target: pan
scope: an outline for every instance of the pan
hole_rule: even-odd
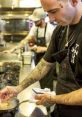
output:
[[[20,101],[16,98],[12,99],[8,101],[0,103],[0,113],[8,111],[8,112],[13,110],[17,108],[22,104],[27,102],[31,103],[35,103],[32,101],[31,101],[28,99],[21,102],[18,102]]]
[[[18,112],[18,108],[21,104],[26,102],[30,102],[29,100],[25,100],[19,103],[19,101],[16,97],[15,99],[12,99],[6,102],[0,103],[0,117],[15,117],[16,113]],[[31,102],[31,103],[32,103],[33,102]],[[2,105],[2,106],[1,107],[1,105]]]

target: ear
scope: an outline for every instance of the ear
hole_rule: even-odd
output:
[[[63,2],[61,1],[60,0],[59,5],[62,9],[63,7]]]
[[[77,5],[78,1],[79,0],[71,0],[72,5],[75,6]]]
[[[63,8],[63,4],[59,3],[61,4],[59,4],[61,8]]]

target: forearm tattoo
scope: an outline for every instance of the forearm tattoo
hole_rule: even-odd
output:
[[[29,74],[28,75],[20,84],[19,86],[23,89],[22,90],[34,83],[44,77],[48,72],[53,65],[54,64],[46,62],[44,59],[42,59],[31,73]]]

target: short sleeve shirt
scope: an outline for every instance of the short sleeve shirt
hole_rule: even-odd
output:
[[[53,32],[56,27],[56,24],[55,26],[49,23],[47,23],[47,27],[45,36],[46,40],[46,45],[48,46],[50,42],[51,38]],[[38,37],[44,37],[45,28],[38,27],[36,27],[34,24],[29,33],[29,35],[36,37],[37,35],[37,28],[38,28]]]
[[[44,56],[44,58],[47,62],[51,62],[51,63],[55,62],[52,56],[54,53],[58,52],[58,48],[59,38],[58,40],[59,35],[61,32],[63,28],[59,26],[54,30],[51,41],[50,42],[48,49]]]

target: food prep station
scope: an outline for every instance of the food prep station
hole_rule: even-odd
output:
[[[1,49],[0,56],[0,80],[1,78],[0,82],[1,86],[0,84],[0,89],[4,88],[7,85],[13,85],[15,86],[19,84],[27,75],[28,74],[30,73],[32,69],[34,69],[35,66],[33,56],[33,52],[30,57],[31,61],[28,60],[30,59],[28,59],[29,57],[27,53],[27,55],[26,59],[27,57],[28,61],[27,62],[21,61],[23,60],[18,58],[20,57],[16,54],[9,54],[3,53],[3,52]],[[20,105],[18,104],[12,106],[12,109],[10,109],[9,107],[8,112],[3,113],[4,111],[1,113],[1,117],[9,117],[13,116],[11,117],[47,117],[47,111],[45,107],[43,106],[38,106],[34,103],[32,103],[28,102],[29,99],[33,98],[34,92],[33,94],[32,88],[39,87],[40,89],[40,85],[39,82],[37,82],[33,84],[24,90],[12,101],[10,102],[11,104],[14,100],[15,101],[14,103],[17,103],[16,100],[17,102],[17,99],[19,104],[20,102],[21,104]],[[8,44],[10,43],[6,44],[10,47],[13,47],[13,44]],[[22,104],[21,102],[25,101],[26,99],[27,101],[23,103]],[[26,55],[24,52],[23,54],[26,56]],[[30,52],[26,52],[29,53],[32,53]],[[9,47],[8,49],[10,49]],[[10,113],[11,115],[9,115]],[[4,51],[4,48],[3,49]],[[7,115],[8,113],[8,116]]]
[[[8,85],[12,85],[16,86],[17,85],[24,80],[24,79],[31,71],[35,66],[33,57],[34,55],[29,49],[25,47],[24,50],[25,52],[21,54],[21,50],[20,49],[16,52],[18,53],[7,54],[9,53],[3,53],[3,51],[8,50],[9,50],[15,46],[17,46],[18,43],[27,36],[33,24],[33,22],[28,20],[28,16],[32,14],[33,10],[37,7],[40,7],[41,5],[39,0],[35,0],[35,2],[32,0],[33,1],[21,0],[0,0],[0,39],[0,89],[1,89]],[[10,106],[12,103],[12,107],[8,109],[0,109],[0,117],[47,117],[47,111],[45,107],[43,106],[38,106],[34,103],[31,103],[27,101],[23,103],[20,102],[33,98],[33,93],[32,88],[39,87],[40,89],[40,85],[39,82],[36,82],[24,90],[14,99],[10,101]],[[28,2],[30,3],[28,6]],[[3,104],[6,105],[8,104]],[[25,1],[25,5],[24,3]],[[33,2],[33,4],[31,3]],[[26,8],[25,6],[26,4]],[[29,6],[30,4],[30,8]],[[38,5],[40,6],[37,6]]]

